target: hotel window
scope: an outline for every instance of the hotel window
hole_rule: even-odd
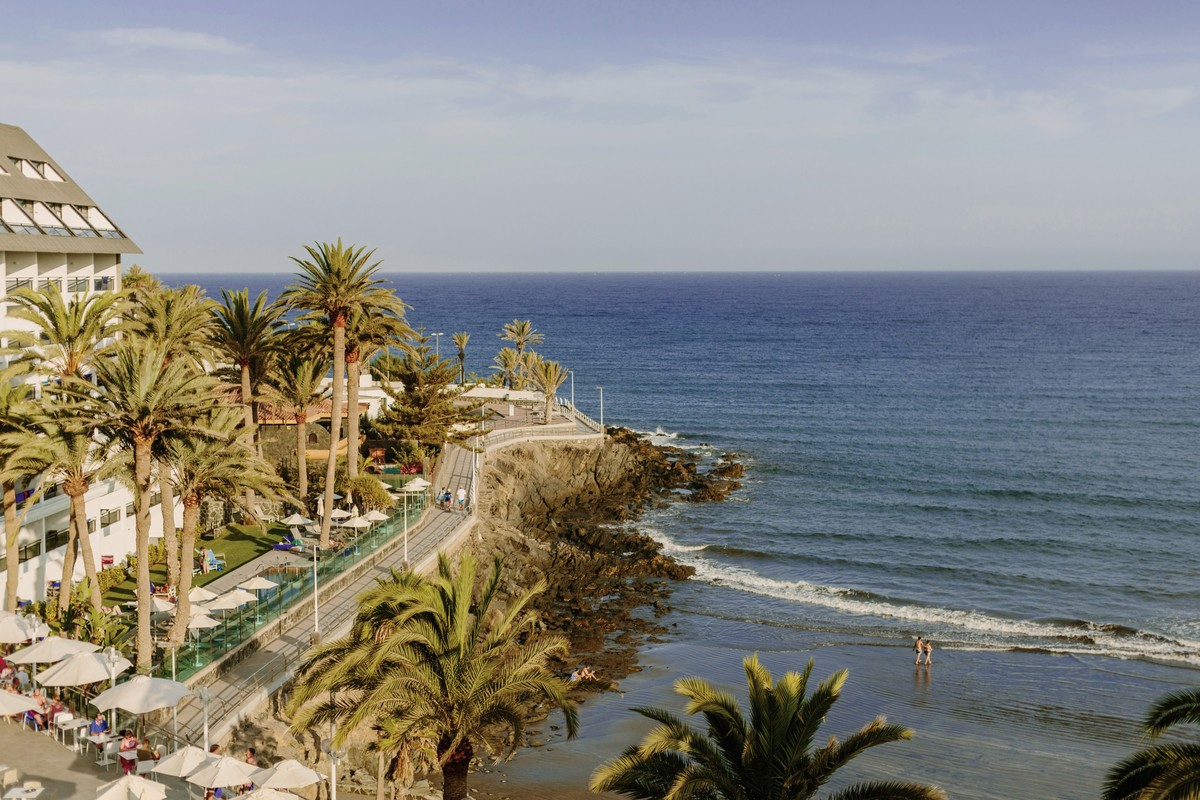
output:
[[[68,292],[75,293],[80,293],[87,292],[89,288],[89,279],[85,277],[83,278],[72,278],[68,279]]]
[[[96,292],[104,291],[111,291],[114,287],[114,279],[110,276],[105,276],[101,277],[95,277],[93,287]]]
[[[71,236],[70,232],[49,204],[34,201],[32,205],[33,219],[46,235],[55,236]],[[31,207],[26,205],[27,210]]]
[[[66,544],[69,537],[69,531],[65,530],[58,531],[50,530],[45,535],[45,550],[48,552]]]
[[[25,206],[25,202],[11,198],[0,198],[0,216],[8,227],[15,233],[39,234],[40,230],[29,215]]]
[[[161,503],[161,492],[154,492],[151,497],[151,505],[157,505]]]
[[[100,524],[102,527],[106,527],[118,522],[121,518],[121,512],[119,508],[101,510],[100,519]]]
[[[136,510],[135,504],[132,502],[126,505],[125,509],[125,513],[126,517],[131,517],[135,516]]]
[[[87,521],[87,529],[89,533],[95,533],[97,526],[97,522],[96,518],[88,518]]]
[[[8,278],[6,284],[7,292],[11,293],[19,289],[26,288],[32,288],[32,279],[24,278]]]
[[[44,278],[39,281],[39,288],[43,290],[52,290],[61,292],[62,288],[62,279],[56,278]]]

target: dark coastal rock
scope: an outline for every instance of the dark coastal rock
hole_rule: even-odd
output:
[[[504,589],[511,595],[543,578],[550,588],[535,602],[546,630],[567,636],[571,644],[570,662],[559,664],[564,673],[580,664],[589,664],[602,679],[581,685],[584,690],[615,688],[615,682],[636,669],[636,649],[641,643],[666,632],[655,620],[668,611],[672,582],[689,577],[694,571],[662,553],[659,545],[633,525],[646,507],[659,507],[682,497],[691,502],[720,501],[741,485],[732,478],[742,476],[724,462],[716,468],[702,470],[695,457],[679,448],[655,446],[631,431],[611,428],[603,446],[550,443],[522,444],[490,455],[480,503],[480,541],[473,546],[481,557],[501,556],[509,579]]]

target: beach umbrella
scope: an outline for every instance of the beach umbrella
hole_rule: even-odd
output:
[[[246,581],[238,584],[239,588],[253,591],[274,589],[278,587],[278,584],[260,576],[256,576]]]
[[[211,611],[216,610],[223,611],[236,608],[246,604],[255,597],[246,591],[236,589],[225,593],[210,601],[204,604],[204,611]],[[245,599],[247,595],[251,599]]]
[[[144,714],[158,709],[176,706],[182,699],[192,694],[191,690],[181,682],[145,675],[138,675],[101,693],[90,701],[92,705],[101,710],[120,709],[135,714]]]
[[[189,620],[187,627],[190,630],[199,630],[217,627],[222,623],[205,614],[201,613],[194,616]]]
[[[6,691],[0,691],[0,716],[6,716],[23,713],[38,708],[38,703],[30,697]]]
[[[279,762],[258,774],[254,779],[256,786],[269,789],[294,788],[306,787],[325,779],[325,775],[294,759],[289,759]]]
[[[194,604],[207,602],[216,598],[217,594],[202,587],[195,587],[190,590],[188,594],[189,601]]]
[[[216,758],[199,748],[192,745],[188,745],[164,757],[150,770],[158,774],[182,778],[194,772],[211,760]]]
[[[77,652],[44,671],[39,677],[39,683],[44,686],[58,687],[63,686],[79,686],[106,681],[132,667],[132,663],[127,658],[119,658],[110,666],[107,654],[102,652]]]
[[[167,788],[161,784],[146,779],[134,774],[129,774],[117,780],[103,785],[97,789],[96,800],[165,800]]]
[[[428,488],[433,485],[421,478],[414,478],[406,483],[403,487],[405,491],[420,491]]]
[[[195,785],[207,788],[240,786],[252,780],[254,775],[260,771],[258,767],[228,756],[223,756],[201,766],[194,772],[186,776],[187,781]]]
[[[257,602],[257,595],[242,588],[235,588],[222,595],[217,599],[226,598],[228,602],[232,602],[237,601],[238,605],[243,605],[250,602]]]
[[[12,644],[25,642],[33,638],[33,626],[23,617],[14,613],[5,611],[0,617],[0,643],[7,643]]]
[[[366,528],[371,526],[371,521],[361,516],[354,516],[341,523],[341,527],[345,527],[359,529]]]
[[[291,526],[296,526],[312,524],[313,521],[298,513],[293,513],[293,514],[280,521],[281,524]]]
[[[92,643],[55,636],[49,636],[8,656],[6,660],[18,663],[45,664],[58,662],[76,653],[94,652],[100,650],[99,646]]]
[[[350,512],[343,509],[334,509],[329,515],[334,519],[344,519],[353,516]]]
[[[150,608],[152,613],[171,613],[175,611],[176,606],[168,600],[164,598],[153,595],[150,599]],[[139,605],[136,601],[131,605]]]
[[[366,519],[372,522],[382,522],[388,520],[388,515],[378,510],[373,509],[365,514],[365,519]]]
[[[241,796],[243,800],[298,800],[298,795],[273,788],[268,787],[266,788],[259,788],[245,795]]]

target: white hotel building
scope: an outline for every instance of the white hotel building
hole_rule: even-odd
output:
[[[64,293],[68,299],[93,293],[118,291],[120,287],[122,255],[142,252],[52,158],[20,128],[0,124],[0,273],[0,330],[34,330],[29,323],[8,316],[10,305],[4,298],[19,287],[49,287]],[[18,595],[22,599],[44,600],[49,582],[60,579],[68,525],[68,497],[53,488],[38,502],[29,507],[18,536],[16,553],[4,553],[5,537],[0,537],[0,588],[5,584],[5,559],[18,556],[20,561]],[[86,495],[87,523],[98,568],[114,561],[119,563],[135,546],[131,493],[113,481],[98,482]],[[18,484],[19,512],[26,510],[27,498],[38,482]],[[76,578],[84,575],[81,559],[76,566]]]

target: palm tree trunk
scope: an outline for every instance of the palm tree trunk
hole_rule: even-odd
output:
[[[72,498],[70,505],[68,527],[68,538],[64,555],[62,575],[60,583],[57,618],[62,619],[66,609],[70,605],[71,591],[74,573],[76,553],[80,526],[86,527],[86,517],[81,515]]]
[[[71,516],[81,520],[76,532],[80,558],[83,562],[85,572],[89,586],[89,597],[93,610],[100,611],[102,606],[102,601],[97,570],[86,522],[86,509],[85,493],[70,496],[71,509]]]
[[[376,771],[377,779],[376,800],[386,800],[386,795],[387,781],[386,772],[388,759],[387,754],[381,750],[377,752],[376,761]]]
[[[347,456],[348,477],[352,479],[358,477],[359,445],[359,422],[358,405],[360,388],[359,384],[361,365],[356,351],[347,360]]]
[[[248,363],[242,363],[240,368],[241,388],[241,401],[244,407],[244,421],[246,434],[243,438],[243,443],[251,453],[255,450],[253,428],[254,420],[251,383],[250,368]],[[247,512],[251,520],[257,520],[254,503],[254,493],[252,489],[246,488],[246,504]]]
[[[308,482],[306,453],[307,441],[306,427],[307,415],[302,413],[295,416],[296,434],[296,443],[298,486],[298,497],[301,505],[300,510],[301,515],[307,516],[307,502]]]
[[[188,596],[192,587],[194,551],[201,502],[201,498],[189,496],[183,499],[183,522],[178,563],[179,581],[177,589],[177,606],[174,623],[169,634],[169,641],[176,646],[183,644],[186,639],[190,614],[190,600]]]
[[[15,612],[17,608],[17,591],[19,560],[19,554],[17,546],[17,539],[19,530],[16,513],[15,482],[10,480],[4,480],[2,484],[2,499],[5,530],[6,578],[6,586],[5,609]]]
[[[467,796],[467,784],[470,762],[473,755],[473,749],[469,741],[464,739],[458,746],[447,762],[442,766],[443,784],[443,800],[464,800]]]
[[[165,460],[160,460],[159,465],[161,503],[160,508],[162,523],[162,532],[166,550],[167,582],[169,586],[178,587],[179,573],[178,535],[175,527],[174,506],[174,485],[171,479],[171,465]]]
[[[547,425],[551,423],[552,408],[555,395],[550,392],[545,392],[545,407],[543,424]]]
[[[328,457],[324,493],[324,513],[322,517],[319,546],[325,550],[329,547],[334,500],[333,496],[335,487],[337,451],[341,429],[342,403],[342,391],[345,381],[345,318],[333,319],[333,379],[332,384],[330,446]]]
[[[135,552],[137,560],[136,593],[137,602],[136,623],[136,669],[139,674],[148,674],[152,664],[154,649],[151,624],[151,588],[148,557],[149,535],[151,523],[150,506],[151,472],[153,439],[140,437],[134,440],[134,468],[136,507],[135,519],[136,535]]]

